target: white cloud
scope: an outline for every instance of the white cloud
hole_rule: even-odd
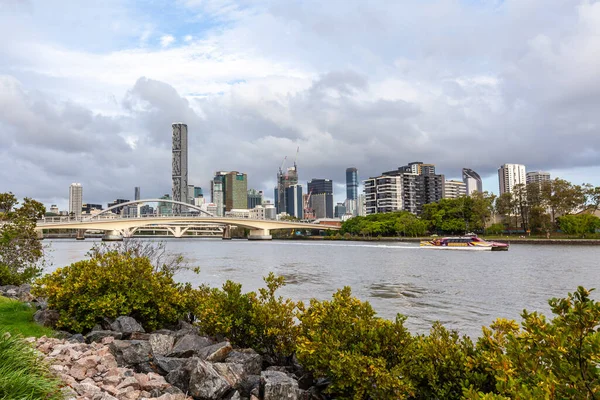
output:
[[[160,43],[162,47],[167,47],[173,44],[176,40],[174,36],[170,35],[162,35],[160,39]]]

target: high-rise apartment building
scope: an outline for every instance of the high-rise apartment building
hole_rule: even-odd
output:
[[[483,192],[482,181],[480,175],[471,169],[463,168],[462,173],[463,182],[465,183],[466,187],[466,192],[468,196],[472,195],[476,191]]]
[[[537,171],[533,171],[531,172],[527,172],[526,175],[526,182],[527,184],[534,183],[540,183],[547,182],[551,180],[551,177],[549,172]]]
[[[334,217],[337,218],[342,218],[346,213],[346,206],[342,203],[337,203],[334,209]]]
[[[139,200],[141,199],[140,194],[141,196],[141,192],[140,187],[135,187],[134,190],[134,200]]]
[[[225,178],[225,188],[224,192],[225,204],[225,210],[230,211],[234,209],[248,209],[247,194],[248,190],[247,185],[247,175],[244,173],[240,173],[236,171],[226,173]]]
[[[286,209],[286,213],[291,216],[301,219],[303,218],[303,206],[302,189],[302,185],[296,184],[297,185],[292,185],[286,189],[286,202],[287,200]]]
[[[450,199],[457,198],[462,196],[466,196],[467,192],[467,185],[463,181],[453,180],[446,180],[444,186],[444,198],[448,198]]]
[[[280,168],[277,175],[277,185],[274,190],[276,211],[278,214],[285,211],[287,206],[286,189],[294,185],[298,185],[298,173],[296,163],[294,163],[293,167],[289,167],[285,172]]]
[[[186,202],[190,204],[194,204],[194,185],[192,185],[188,184],[187,189],[187,200]]]
[[[252,209],[256,207],[257,206],[262,205],[263,201],[263,192],[255,189],[249,189],[247,193],[247,200],[248,206],[247,204],[248,209]]]
[[[173,213],[173,204],[171,203],[163,202],[159,202],[158,204],[157,211],[158,215],[169,215]],[[168,194],[166,194],[159,198],[162,199],[167,200],[171,200],[171,196]]]
[[[69,215],[73,215],[75,217],[80,217],[82,212],[83,198],[83,189],[81,183],[71,183],[69,190]]]
[[[224,200],[225,178],[226,172],[216,172],[214,177],[211,183],[211,201],[216,207],[216,212],[215,216],[224,216],[225,209]]]
[[[333,218],[334,214],[333,189],[333,182],[329,179],[313,179],[307,183],[307,191],[310,195],[310,202],[309,206],[314,212],[315,218]]]
[[[185,202],[189,202],[188,197],[188,132],[187,125],[182,123],[172,123],[172,196],[174,201]],[[175,204],[173,207],[173,212],[177,213],[181,211],[181,205]]]
[[[526,169],[524,165],[518,164],[504,164],[498,169],[499,185],[499,194],[501,195],[505,193],[512,192],[515,186],[521,184],[526,185]]]

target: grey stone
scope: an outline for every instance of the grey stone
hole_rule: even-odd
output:
[[[205,347],[209,346],[213,344],[212,340],[208,338],[199,336],[195,334],[187,334],[177,341],[171,352],[167,354],[170,357],[190,357],[197,354],[199,350]]]
[[[151,344],[153,355],[165,355],[171,352],[173,348],[175,340],[173,336],[165,334],[156,333],[152,333],[149,338],[150,346]]]
[[[134,366],[151,361],[152,356],[151,353],[151,347],[148,341],[139,341],[133,340],[129,341],[121,340],[116,340],[109,344],[109,349],[114,356],[119,366]]]
[[[120,332],[105,330],[94,330],[85,335],[85,341],[88,343],[96,342],[100,342],[106,337],[112,337],[118,340],[122,338],[123,334]]]
[[[70,336],[67,340],[68,342],[73,343],[84,343],[85,341],[85,339],[83,335],[78,333]]]
[[[240,394],[237,390],[222,398],[225,400],[241,400],[241,398]]]
[[[164,376],[172,371],[179,369],[187,362],[188,358],[178,358],[166,357],[158,355],[154,355],[154,364],[159,368],[158,373],[162,373]]]
[[[127,316],[119,316],[111,325],[111,330],[112,330],[124,333],[145,332],[144,328],[134,318]]]
[[[231,351],[232,347],[229,342],[225,341],[212,345],[202,348],[197,352],[198,355],[201,359],[212,362],[220,362],[224,360]]]
[[[172,385],[182,390],[183,392],[188,393],[189,389],[189,384],[191,371],[195,366],[199,359],[195,357],[190,358],[184,360],[186,360],[179,368],[171,370],[165,377],[166,381]]]
[[[283,372],[277,371],[263,371],[261,374],[261,391],[263,400],[281,400],[285,399],[294,400],[298,400],[300,392],[296,381]]]
[[[249,375],[245,376],[243,380],[239,383],[237,388],[241,393],[244,397],[248,397],[254,393],[258,396],[260,389],[261,378],[258,374],[256,375]]]
[[[239,350],[234,350],[229,353],[224,361],[228,363],[233,363],[243,365],[246,375],[260,375],[262,368],[262,357],[252,349],[243,349]]]
[[[215,370],[211,364],[200,359],[196,359],[196,362],[190,372],[189,387],[189,393],[195,398],[210,400],[215,400],[219,399],[233,387]]]
[[[59,313],[55,310],[46,309],[44,310],[37,310],[33,317],[34,321],[41,325],[48,327],[54,328],[59,318]]]
[[[213,363],[212,366],[219,374],[222,377],[235,389],[238,389],[246,376],[244,372],[243,366],[239,364],[223,363]]]

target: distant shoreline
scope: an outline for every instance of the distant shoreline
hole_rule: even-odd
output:
[[[555,245],[600,245],[600,239],[563,239],[525,238],[494,238],[488,239],[482,236],[483,239],[504,243],[513,244]],[[400,237],[363,238],[355,237],[349,239],[339,238],[334,238],[319,236],[311,236],[313,237],[293,238],[279,238],[273,240],[311,240],[334,241],[354,241],[377,242],[402,242],[417,243],[423,240],[431,240],[431,237],[414,238]]]

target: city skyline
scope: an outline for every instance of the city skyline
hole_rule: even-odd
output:
[[[600,91],[595,66],[600,60],[600,44],[595,27],[600,26],[600,4],[579,0],[571,2],[531,0],[526,7],[517,1],[489,2],[390,2],[383,8],[350,0],[341,14],[334,3],[264,1],[238,2],[157,1],[149,3],[109,0],[93,6],[67,0],[50,5],[42,0],[0,2],[0,124],[0,185],[21,198],[26,196],[67,209],[67,185],[80,181],[85,188],[85,201],[104,204],[119,198],[132,198],[132,187],[141,187],[146,198],[170,193],[171,167],[170,123],[182,120],[189,127],[189,182],[207,189],[214,170],[242,171],[248,175],[248,187],[262,190],[269,199],[276,184],[275,171],[285,156],[291,157],[298,147],[299,182],[322,177],[333,180],[335,203],[345,201],[345,170],[349,165],[358,168],[362,180],[413,160],[432,162],[447,179],[460,179],[462,168],[471,168],[483,177],[483,189],[498,194],[497,168],[504,163],[524,164],[528,171],[544,171],[572,182],[600,185],[600,118],[596,110]]]

